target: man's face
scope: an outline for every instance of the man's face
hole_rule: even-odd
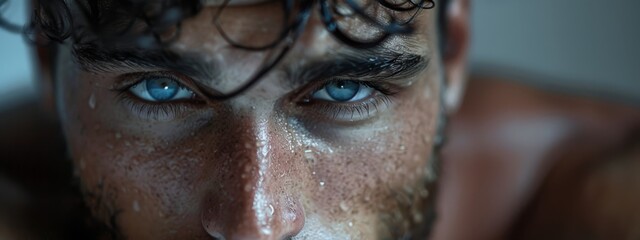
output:
[[[204,100],[194,81],[221,92],[228,92],[252,75],[269,52],[251,52],[232,47],[211,24],[217,8],[207,7],[194,18],[183,21],[179,39],[167,47],[177,57],[163,58],[142,57],[136,61],[106,57],[98,60],[79,55],[74,62],[63,60],[71,56],[69,48],[62,48],[57,67],[57,104],[73,160],[93,214],[125,237],[133,239],[209,239],[213,236],[222,239],[280,239],[288,237],[307,239],[379,239],[418,238],[427,232],[431,221],[433,169],[432,154],[441,110],[442,65],[438,48],[435,10],[423,11],[414,22],[417,31],[411,36],[394,37],[377,48],[365,50],[351,48],[331,37],[315,12],[302,35],[285,58],[252,88],[229,100]],[[263,32],[246,30],[241,22],[260,22],[280,12],[256,11],[256,6],[228,8],[227,13],[237,17],[239,25],[227,29],[229,34],[244,39],[261,39]],[[360,37],[372,34],[353,25],[346,26]],[[140,50],[134,54],[153,54]],[[116,49],[100,49],[106,53]]]

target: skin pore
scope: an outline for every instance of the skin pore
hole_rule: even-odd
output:
[[[56,103],[71,155],[88,204],[94,216],[110,228],[114,237],[137,239],[298,239],[425,239],[431,226],[435,175],[431,158],[442,111],[445,68],[440,56],[435,11],[422,11],[414,21],[417,31],[412,35],[394,37],[375,49],[359,50],[347,47],[331,37],[317,15],[312,15],[303,34],[283,60],[252,88],[234,98],[222,101],[204,99],[195,82],[221,92],[231,91],[251,76],[270,52],[251,52],[231,47],[210,24],[216,8],[207,6],[195,17],[184,21],[179,39],[168,46],[171,57],[153,58],[141,56],[134,62],[115,57],[118,52],[153,54],[126,47],[94,49],[72,53],[70,44],[62,45],[58,53],[55,79]],[[149,99],[150,85],[159,81],[164,91],[177,82],[180,98],[164,101]],[[246,21],[259,22],[265,17],[242,13],[256,10],[256,6],[231,7]],[[231,27],[232,33],[247,39],[261,38],[260,32],[245,30],[241,27]],[[357,88],[356,96],[337,102],[331,91]],[[372,32],[357,24],[347,24],[346,28],[363,37]]]

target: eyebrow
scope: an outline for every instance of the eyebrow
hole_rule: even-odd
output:
[[[212,61],[206,61],[204,57],[199,54],[183,53],[176,53],[172,51],[163,49],[108,49],[92,46],[84,46],[73,50],[75,61],[79,64],[82,70],[94,73],[103,73],[126,70],[139,71],[142,69],[156,69],[176,71],[196,79],[208,80],[220,78],[219,65]]]
[[[331,54],[328,58],[310,62],[300,67],[290,70],[295,85],[303,85],[315,80],[338,78],[352,79],[366,81],[387,81],[385,82],[409,81],[419,73],[428,67],[429,61],[428,57],[411,53],[396,51],[383,47],[361,50],[350,50],[343,52]]]
[[[358,50],[346,50],[339,52],[334,52],[321,59],[314,59],[303,65],[289,64],[287,70],[291,87],[296,88],[311,82],[341,78],[365,81],[384,81],[388,82],[401,81],[409,81],[428,66],[429,60],[426,56],[400,51],[395,51],[386,47],[377,47],[372,49]],[[103,73],[126,70],[137,71],[144,69],[157,69],[175,71],[188,76],[205,84],[211,81],[218,81],[221,76],[219,65],[213,61],[206,61],[204,56],[200,54],[178,53],[169,50],[161,49],[107,49],[90,46],[73,49],[76,60],[84,71],[96,73]]]

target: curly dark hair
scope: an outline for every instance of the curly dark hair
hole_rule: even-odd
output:
[[[180,35],[182,21],[196,16],[203,9],[203,0],[168,0],[156,1],[134,0],[35,0],[32,5],[33,9],[32,19],[27,26],[18,26],[9,22],[0,14],[0,27],[13,32],[23,33],[32,42],[40,44],[44,43],[59,44],[71,38],[75,49],[90,45],[96,46],[107,45],[118,42],[127,42],[136,44],[143,48],[164,48]],[[436,4],[433,0],[375,0],[381,7],[396,13],[409,13],[410,19],[397,19],[392,15],[385,21],[381,21],[368,14],[364,6],[353,0],[282,0],[282,6],[285,21],[281,31],[274,40],[259,46],[249,46],[231,39],[221,28],[218,17],[231,0],[224,0],[216,14],[213,23],[226,41],[234,47],[251,51],[262,51],[280,46],[280,53],[268,62],[245,84],[238,89],[223,96],[206,96],[213,99],[224,99],[232,97],[248,89],[275,66],[286,54],[305,27],[312,10],[316,7],[326,28],[335,38],[351,47],[360,49],[376,47],[391,36],[401,34],[410,34],[414,32],[413,19],[421,10],[434,8]],[[357,39],[344,32],[340,27],[336,19],[344,15],[338,10],[340,6],[348,8],[349,12],[381,31],[375,39],[365,40]],[[439,27],[441,39],[445,36],[445,12],[449,0],[439,0]],[[9,0],[0,0],[0,7],[6,4]],[[135,25],[135,34],[131,33]]]

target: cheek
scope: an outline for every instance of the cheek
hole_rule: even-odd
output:
[[[143,133],[155,129],[162,129],[162,126],[152,126],[135,121],[122,120],[127,118],[120,116],[121,112],[110,91],[106,91],[99,83],[100,79],[81,78],[66,78],[58,87],[58,107],[69,149],[77,175],[80,179],[85,198],[95,216],[105,223],[115,225],[114,218],[118,219],[117,226],[134,226],[138,229],[119,229],[132,236],[136,236],[136,232],[153,232],[143,227],[159,226],[177,219],[199,219],[199,217],[186,217],[184,216],[200,214],[189,207],[198,205],[199,194],[194,188],[197,175],[195,173],[203,164],[195,153],[183,152],[197,145],[197,139],[180,142],[182,146],[175,145],[176,141]],[[196,221],[181,221],[185,224],[181,228],[199,230],[200,223]],[[175,129],[162,132],[169,136],[179,130]],[[181,128],[179,132],[191,132]],[[173,231],[167,227],[165,231]]]
[[[385,226],[395,226],[399,232],[409,231],[414,227],[419,228],[424,221],[424,210],[431,203],[427,199],[433,189],[428,189],[434,177],[432,166],[433,144],[432,139],[436,132],[437,121],[440,111],[439,103],[435,83],[422,82],[413,90],[402,97],[402,101],[395,101],[393,113],[365,127],[345,130],[339,130],[328,135],[338,143],[328,144],[331,148],[312,149],[308,154],[313,154],[317,151],[323,154],[312,155],[311,169],[315,181],[308,187],[320,213],[328,218],[354,226],[379,226],[375,229],[385,229]],[[429,94],[422,92],[426,88]],[[425,86],[431,83],[435,86]]]

